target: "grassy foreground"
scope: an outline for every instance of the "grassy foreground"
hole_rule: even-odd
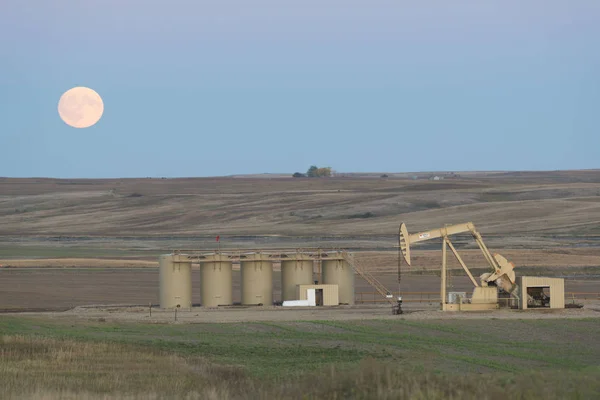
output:
[[[404,321],[312,322],[164,325],[69,321],[2,316],[0,320],[0,398],[73,399],[119,398],[260,399],[308,398],[413,399],[534,399],[591,399],[600,396],[600,319],[568,320],[476,320]]]

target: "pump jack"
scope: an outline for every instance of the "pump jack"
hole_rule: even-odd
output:
[[[479,233],[472,222],[453,225],[409,235],[405,224],[401,223],[399,235],[399,245],[403,260],[410,266],[411,262],[411,245],[433,239],[442,238],[442,247],[441,298],[442,310],[455,309],[452,305],[447,304],[446,289],[447,248],[449,248],[475,287],[471,301],[472,304],[479,304],[478,308],[474,305],[471,309],[486,309],[486,304],[492,308],[494,295],[490,297],[491,291],[486,287],[497,286],[514,298],[518,300],[518,292],[515,278],[514,265],[499,254],[491,254]],[[492,271],[479,276],[481,285],[475,279],[450,240],[450,236],[467,232],[471,233]],[[497,299],[494,306],[497,307]],[[495,294],[497,297],[497,288]]]

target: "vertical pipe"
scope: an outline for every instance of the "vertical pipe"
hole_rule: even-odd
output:
[[[446,303],[446,269],[447,247],[446,238],[445,236],[443,240],[442,255],[442,260],[441,283],[441,290],[440,292],[441,294],[442,310],[444,310],[444,306]]]
[[[318,253],[318,257],[316,261],[317,265],[318,273],[318,281],[321,285],[323,283],[322,272],[322,255],[321,250],[319,247]]]

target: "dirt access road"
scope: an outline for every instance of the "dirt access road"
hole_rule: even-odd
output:
[[[439,305],[406,305],[403,315],[393,315],[389,305],[370,305],[323,307],[263,307],[259,306],[247,307],[222,307],[210,309],[195,307],[190,310],[179,310],[176,316],[174,310],[162,310],[153,308],[151,314],[148,307],[79,307],[63,312],[32,312],[15,314],[73,321],[78,320],[98,322],[135,322],[164,324],[165,323],[233,323],[267,321],[273,322],[294,321],[335,321],[389,319],[428,320],[459,319],[481,319],[494,320],[503,319],[516,320],[531,319],[600,318],[600,301],[585,301],[583,309],[542,310],[538,309],[524,310],[509,310],[505,309],[475,312],[439,312]]]

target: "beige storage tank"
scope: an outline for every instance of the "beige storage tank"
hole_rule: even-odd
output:
[[[273,303],[273,263],[266,255],[259,253],[251,253],[253,254],[242,255],[240,259],[241,283],[241,303],[244,305],[266,305],[271,306]]]
[[[339,303],[344,304],[354,305],[354,271],[347,262],[341,255],[331,254],[329,258],[324,258],[322,261],[322,284],[329,284],[338,285]]]
[[[184,255],[179,255],[168,254],[159,256],[159,294],[160,308],[175,308],[177,307],[189,309],[192,307],[192,289],[191,266],[192,262]]]
[[[312,258],[304,254],[299,253],[290,255],[281,260],[282,301],[297,300],[297,285],[308,285],[313,284],[313,266],[314,262]]]
[[[232,260],[227,256],[219,253],[203,257],[200,261],[201,297],[201,305],[205,307],[216,307],[222,305],[232,305]]]

